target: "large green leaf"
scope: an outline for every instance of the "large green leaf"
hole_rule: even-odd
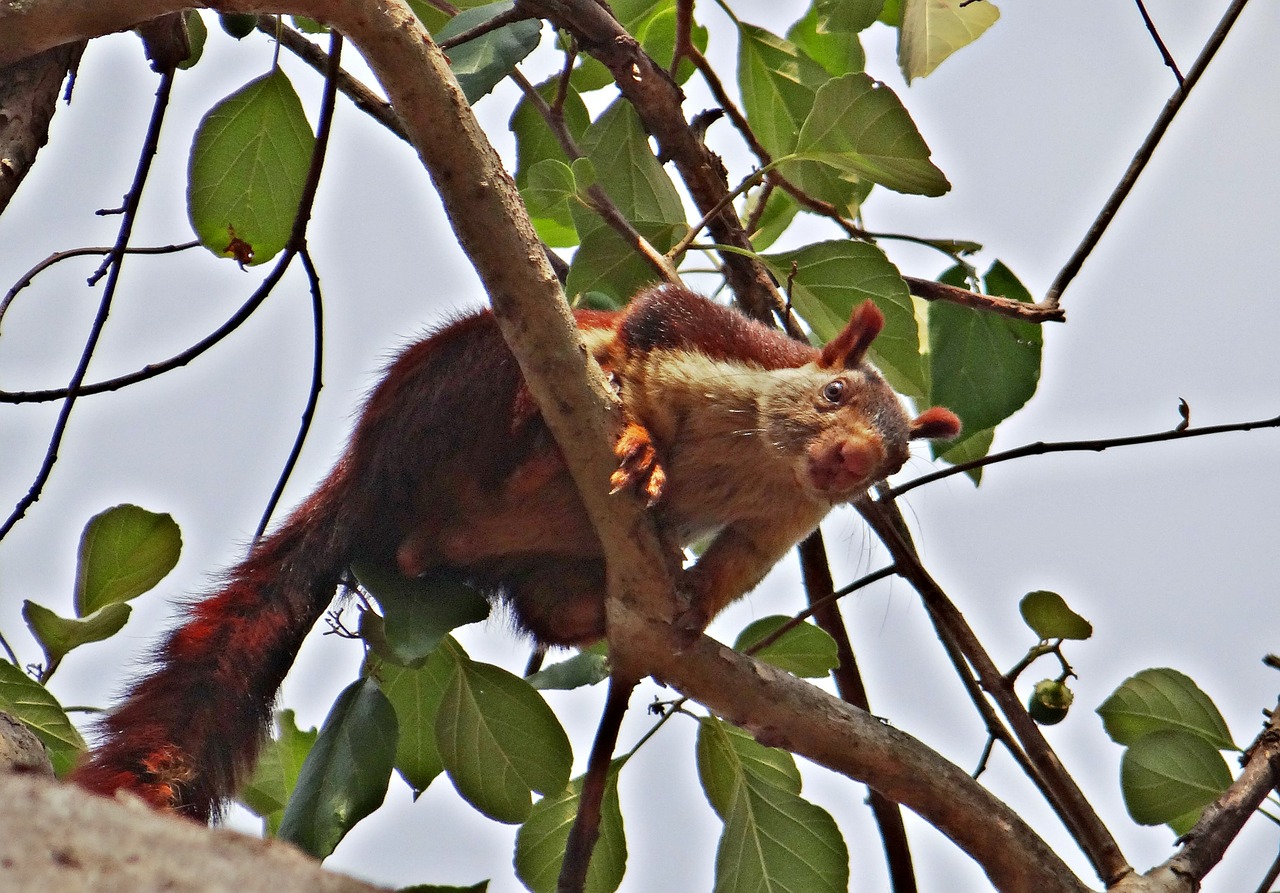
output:
[[[69,651],[81,645],[106,639],[118,632],[126,624],[132,608],[126,604],[109,604],[83,618],[64,618],[45,607],[25,599],[22,614],[29,628],[40,644],[46,656],[48,667],[55,666]]]
[[[1097,709],[1108,735],[1119,744],[1129,745],[1145,735],[1162,730],[1182,731],[1200,737],[1217,749],[1236,749],[1222,715],[1209,697],[1186,675],[1170,668],[1150,668],[1139,672],[1122,683]]]
[[[536,48],[540,40],[541,21],[535,18],[510,23],[450,49],[448,55],[450,66],[469,103],[474,104],[514,70],[515,66]],[[437,41],[444,41],[464,33],[512,9],[515,4],[510,0],[492,3],[459,12],[436,36]]]
[[[85,747],[84,741],[57,700],[46,688],[9,662],[0,660],[0,709],[10,714],[30,728],[45,746],[58,776],[64,776],[73,766]]]
[[[569,833],[577,813],[583,781],[579,776],[561,793],[544,797],[536,803],[517,834],[514,861],[517,875],[527,888],[535,893],[551,893],[556,890]],[[599,835],[588,868],[585,889],[589,893],[611,893],[620,886],[626,868],[627,848],[617,789],[617,774],[623,762],[617,760],[609,770],[601,808]]]
[[[812,109],[817,91],[829,78],[828,72],[793,43],[756,26],[739,23],[738,76],[744,111],[754,134],[768,152],[776,158],[793,152],[802,125]]]
[[[679,195],[666,171],[654,155],[646,132],[637,114],[628,102],[618,98],[592,123],[583,136],[581,147],[601,178],[600,185],[627,220],[671,224],[683,223],[686,215]],[[592,215],[588,222],[581,216],[575,217],[580,235],[585,239],[591,229],[606,225]]]
[[[381,662],[373,671],[396,711],[399,729],[395,766],[417,797],[444,768],[436,740],[436,722],[442,700],[455,670],[455,662],[447,647],[438,648],[420,667],[409,668]]]
[[[181,549],[181,533],[171,515],[153,513],[132,504],[113,507],[93,517],[84,528],[80,542],[74,603],[77,616],[85,617],[105,606],[130,600],[155,586],[176,565]]]
[[[292,231],[315,140],[296,92],[282,70],[275,69],[219,102],[200,122],[192,147],[189,166],[188,211],[192,226],[202,244],[218,256],[231,256],[242,264],[262,264],[283,250]]]
[[[793,283],[791,295],[795,308],[822,342],[830,340],[845,326],[854,308],[867,299],[873,300],[885,317],[885,328],[871,347],[872,358],[893,387],[911,397],[923,397],[926,387],[918,330],[911,296],[898,271],[879,248],[868,243],[843,240],[816,243],[795,251],[762,257],[779,281]],[[792,264],[797,272],[792,278]]]
[[[833,33],[846,32],[855,33],[864,30],[877,21],[886,0],[813,0],[813,10],[817,13],[820,30]]]
[[[384,635],[389,657],[404,665],[414,664],[432,652],[449,632],[458,627],[486,619],[490,611],[489,603],[480,593],[460,581],[444,576],[429,576],[409,579],[393,571],[369,565],[360,565],[352,568],[360,584],[375,597],[385,613]]]
[[[1000,17],[999,9],[987,0],[902,0],[903,4],[899,38],[898,59],[901,70],[908,83],[914,78],[928,75],[943,61],[955,52],[978,38]]]
[[[829,634],[811,623],[800,623],[760,650],[753,652],[755,658],[779,667],[800,677],[815,678],[824,676],[839,663],[836,642]],[[761,618],[748,625],[738,636],[733,646],[736,651],[746,651],[791,620],[787,616],[776,615]]]
[[[877,183],[899,192],[932,196],[942,195],[951,188],[945,176],[930,160],[930,151],[901,103],[891,89],[859,71],[829,81],[816,92],[810,113],[805,117],[795,148],[796,156],[829,165],[838,171]],[[790,165],[783,165],[784,172],[790,171]]]
[[[1151,825],[1184,820],[1187,813],[1199,810],[1217,798],[1232,782],[1231,772],[1221,753],[1209,742],[1199,735],[1180,730],[1166,729],[1142,735],[1125,750],[1121,765],[1121,789],[1130,815],[1137,823]]]
[[[930,403],[949,408],[961,418],[966,431],[976,432],[995,427],[1027,403],[1037,388],[1040,373],[1043,337],[1040,327],[1034,324],[941,301],[931,301],[927,309],[931,392]],[[1004,265],[996,261],[984,277],[987,293],[1030,303],[1030,294]],[[963,272],[954,267],[939,279],[948,284],[963,285]]]
[[[529,816],[532,790],[545,795],[560,793],[569,781],[572,755],[568,739],[547,703],[523,680],[495,666],[475,662],[453,649],[448,649],[456,664],[440,706],[436,722],[437,743],[444,766],[459,793],[481,812],[498,821],[516,824]]]
[[[799,796],[800,778],[790,755],[758,744],[744,733],[709,717],[701,722],[697,748],[699,772],[709,800],[725,823],[716,858],[716,893],[791,891],[845,893],[849,888],[848,847],[830,814]]]
[[[294,710],[283,710],[276,715],[277,734],[265,743],[256,765],[253,777],[237,794],[237,799],[252,812],[263,819],[265,833],[274,837],[278,832],[285,808],[297,783],[302,766],[319,736],[317,729],[302,730],[297,726]]]
[[[395,760],[398,730],[395,710],[373,679],[364,677],[346,688],[335,702],[301,768],[293,795],[286,806],[278,830],[278,837],[291,842],[318,859],[326,858],[353,826],[383,803]]]

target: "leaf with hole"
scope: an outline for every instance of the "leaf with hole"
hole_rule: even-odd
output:
[[[301,198],[315,141],[298,96],[284,72],[278,69],[253,81],[215,105],[202,119],[193,141],[188,170],[188,215],[201,244],[218,256],[230,256],[242,265],[265,263],[283,250],[289,240]]]

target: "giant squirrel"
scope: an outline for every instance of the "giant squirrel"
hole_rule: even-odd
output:
[[[383,568],[411,577],[430,572],[453,574],[509,605],[520,626],[542,645],[582,645],[605,636],[603,551],[575,486],[490,312],[462,316],[402,351],[369,397],[342,458],[316,491],[227,574],[220,589],[193,606],[188,617],[157,650],[155,667],[102,722],[102,741],[73,775],[78,784],[97,793],[131,790],[153,805],[206,822],[253,764],[278,690],[302,643],[354,563]],[[955,437],[961,426],[951,411],[933,407],[913,419],[865,355],[884,322],[871,301],[855,309],[846,327],[820,351],[677,286],[663,285],[641,293],[621,312],[577,310],[576,321],[588,348],[615,384],[625,424],[615,450],[621,460],[612,485],[642,493],[667,539],[683,545],[711,535],[710,544],[680,582],[697,623],[704,623],[756,585],[789,548],[813,530],[833,506],[850,501],[904,465],[911,439]]]

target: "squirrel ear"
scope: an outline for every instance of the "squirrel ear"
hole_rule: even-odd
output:
[[[831,369],[853,369],[864,359],[866,351],[884,326],[884,316],[872,300],[867,300],[855,309],[845,327],[823,347],[818,363],[820,368]]]
[[[910,424],[909,439],[937,439],[948,440],[953,439],[959,435],[962,429],[961,421],[954,413],[947,409],[940,407],[933,407],[918,415]]]

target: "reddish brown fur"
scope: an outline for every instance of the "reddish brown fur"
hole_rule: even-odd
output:
[[[317,492],[234,568],[219,591],[199,603],[156,653],[156,667],[102,723],[103,740],[74,777],[94,792],[130,789],[152,803],[205,821],[252,766],[277,690],[309,629],[324,612],[349,565],[362,562],[416,575],[430,570],[455,574],[510,604],[521,625],[543,644],[583,644],[604,635],[604,565],[600,546],[556,447],[489,312],[466,315],[402,352],[370,397],[343,458]],[[703,528],[721,532],[687,579],[695,608],[708,617],[753,586],[782,552],[815,526],[832,503],[900,466],[909,436],[942,436],[959,429],[954,416],[936,408],[919,417],[912,429],[897,400],[862,357],[880,325],[875,308],[859,310],[841,337],[836,372],[818,367],[819,352],[682,289],[664,286],[640,295],[621,313],[580,312],[578,318],[598,359],[615,377],[627,417],[615,486],[636,489],[656,504],[657,519],[681,542]],[[730,370],[705,381],[679,378],[689,360],[695,377],[701,364]],[[834,375],[847,385],[836,401],[824,386]]]

